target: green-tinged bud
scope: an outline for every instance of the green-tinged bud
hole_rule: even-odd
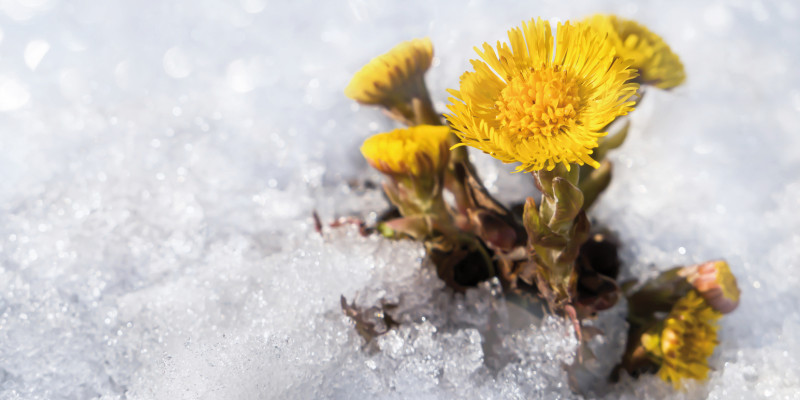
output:
[[[581,212],[584,201],[584,196],[580,189],[566,179],[561,177],[555,177],[552,184],[554,205],[552,214],[548,225],[550,229],[561,234],[567,233],[573,225],[573,223]]]

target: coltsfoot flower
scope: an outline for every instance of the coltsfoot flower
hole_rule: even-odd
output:
[[[637,75],[627,61],[616,57],[614,47],[599,33],[587,24],[558,23],[555,43],[549,22],[538,19],[508,31],[510,45],[498,43],[497,50],[485,43],[481,50],[475,49],[483,61],[471,60],[474,71],[462,74],[459,90],[449,90],[452,114],[445,115],[464,145],[475,147],[507,163],[520,162],[517,171],[551,170],[559,163],[568,168],[570,163],[600,166],[590,155],[599,138],[606,134],[600,131],[616,118],[632,110],[635,102],[629,101],[639,85],[630,81]]]
[[[384,106],[393,117],[410,125],[440,123],[440,117],[433,110],[428,92],[424,82],[424,74],[431,66],[433,55],[433,47],[430,39],[426,38],[402,42],[388,52],[373,59],[355,74],[345,89],[345,95],[363,104]]]
[[[393,237],[396,230],[422,241],[433,237],[435,231],[446,229],[452,224],[442,193],[444,174],[449,158],[449,128],[444,126],[419,125],[404,129],[397,129],[390,132],[377,134],[365,140],[361,148],[362,153],[370,165],[389,177],[384,183],[384,190],[390,201],[396,206],[403,217],[385,222],[382,227],[384,235]]]
[[[640,76],[637,81],[664,89],[668,89],[680,85],[686,78],[684,68],[679,58],[669,47],[662,38],[637,22],[617,17],[613,15],[594,15],[584,21],[600,31],[608,34],[608,39],[616,49],[618,57],[633,60],[632,66],[638,70]]]
[[[443,126],[421,125],[403,129],[397,129],[390,132],[377,134],[365,140],[361,148],[361,152],[371,166],[386,174],[393,175],[405,175],[420,176],[428,174],[434,174],[443,169],[447,164],[449,153],[447,147],[450,128]]]
[[[680,381],[685,378],[690,378],[700,380],[706,379],[710,369],[706,360],[713,354],[717,341],[717,328],[716,321],[721,317],[721,313],[712,309],[696,291],[691,290],[674,305],[668,317],[654,329],[649,331],[642,336],[642,344],[647,351],[660,365],[658,376],[665,381],[672,383],[676,388],[680,388]]]

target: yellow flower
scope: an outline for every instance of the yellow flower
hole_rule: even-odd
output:
[[[363,104],[374,104],[391,105],[408,103],[414,98],[428,97],[423,78],[424,73],[428,70],[432,62],[433,48],[430,39],[424,38],[403,42],[396,46],[388,52],[373,59],[354,75],[345,90],[345,95]]]
[[[444,126],[420,125],[404,129],[397,129],[390,132],[377,134],[367,139],[360,150],[371,166],[386,174],[420,176],[441,171],[447,163],[449,155],[448,147],[449,128]]]
[[[448,106],[452,113],[446,116],[465,145],[475,147],[507,163],[520,162],[517,171],[552,170],[559,162],[569,168],[569,163],[600,165],[589,156],[597,145],[597,139],[605,135],[601,130],[618,116],[626,114],[633,109],[633,102],[629,100],[639,86],[629,81],[637,75],[625,61],[615,58],[615,51],[607,40],[586,24],[558,23],[555,46],[549,22],[538,19],[508,31],[510,45],[497,43],[497,52],[488,44],[483,44],[483,51],[475,49],[483,61],[471,60],[475,72],[465,72],[460,79],[460,90],[450,90],[452,104]]]
[[[642,336],[642,344],[649,353],[661,363],[658,373],[659,377],[679,388],[681,379],[688,378],[701,380],[706,379],[709,371],[707,360],[712,354],[717,343],[717,329],[716,322],[722,315],[710,307],[696,291],[692,290],[676,303],[662,326],[654,332],[648,332]]]
[[[601,32],[608,33],[608,38],[614,46],[619,57],[633,60],[632,66],[637,69],[640,75],[639,80],[644,84],[648,84],[664,89],[668,89],[679,85],[686,79],[684,68],[679,58],[659,36],[642,25],[630,20],[624,19],[611,15],[596,15],[585,20]]]

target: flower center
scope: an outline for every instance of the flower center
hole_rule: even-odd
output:
[[[507,85],[501,92],[499,100],[495,102],[498,112],[497,118],[503,127],[525,137],[537,135],[552,136],[556,135],[564,128],[575,123],[577,112],[580,108],[579,84],[575,78],[570,76],[557,66],[533,69],[508,80]]]

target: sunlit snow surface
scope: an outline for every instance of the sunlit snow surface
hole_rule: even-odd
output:
[[[560,319],[531,320],[505,302],[490,284],[455,298],[442,291],[418,244],[360,236],[353,226],[316,233],[311,215],[315,208],[326,223],[348,214],[371,219],[386,206],[381,193],[363,184],[377,179],[356,150],[367,135],[396,127],[378,111],[354,105],[341,93],[349,78],[366,61],[402,40],[429,35],[437,57],[427,79],[438,108],[443,111],[447,87],[455,87],[477,44],[503,39],[507,29],[532,16],[564,20],[602,11],[637,19],[662,35],[685,62],[689,80],[672,93],[651,90],[635,114],[628,142],[611,156],[616,164],[614,182],[593,212],[597,222],[617,232],[624,245],[625,278],[645,278],[671,266],[725,256],[739,278],[743,300],[737,312],[723,318],[710,380],[679,392],[652,376],[608,387],[602,382],[623,348],[625,303],[605,312],[595,324],[608,334],[590,343],[598,358],[580,376],[587,395],[629,399],[692,398],[732,399],[797,398],[800,388],[800,51],[800,6],[795,1],[708,3],[685,1],[654,4],[639,2],[352,1],[348,2],[176,1],[0,0],[0,399],[240,399],[575,398],[561,365],[572,361],[576,342]],[[400,327],[366,347],[338,305],[341,294],[365,307],[383,300],[400,303]],[[532,193],[530,179],[475,152],[483,177],[503,201],[514,201]]]

